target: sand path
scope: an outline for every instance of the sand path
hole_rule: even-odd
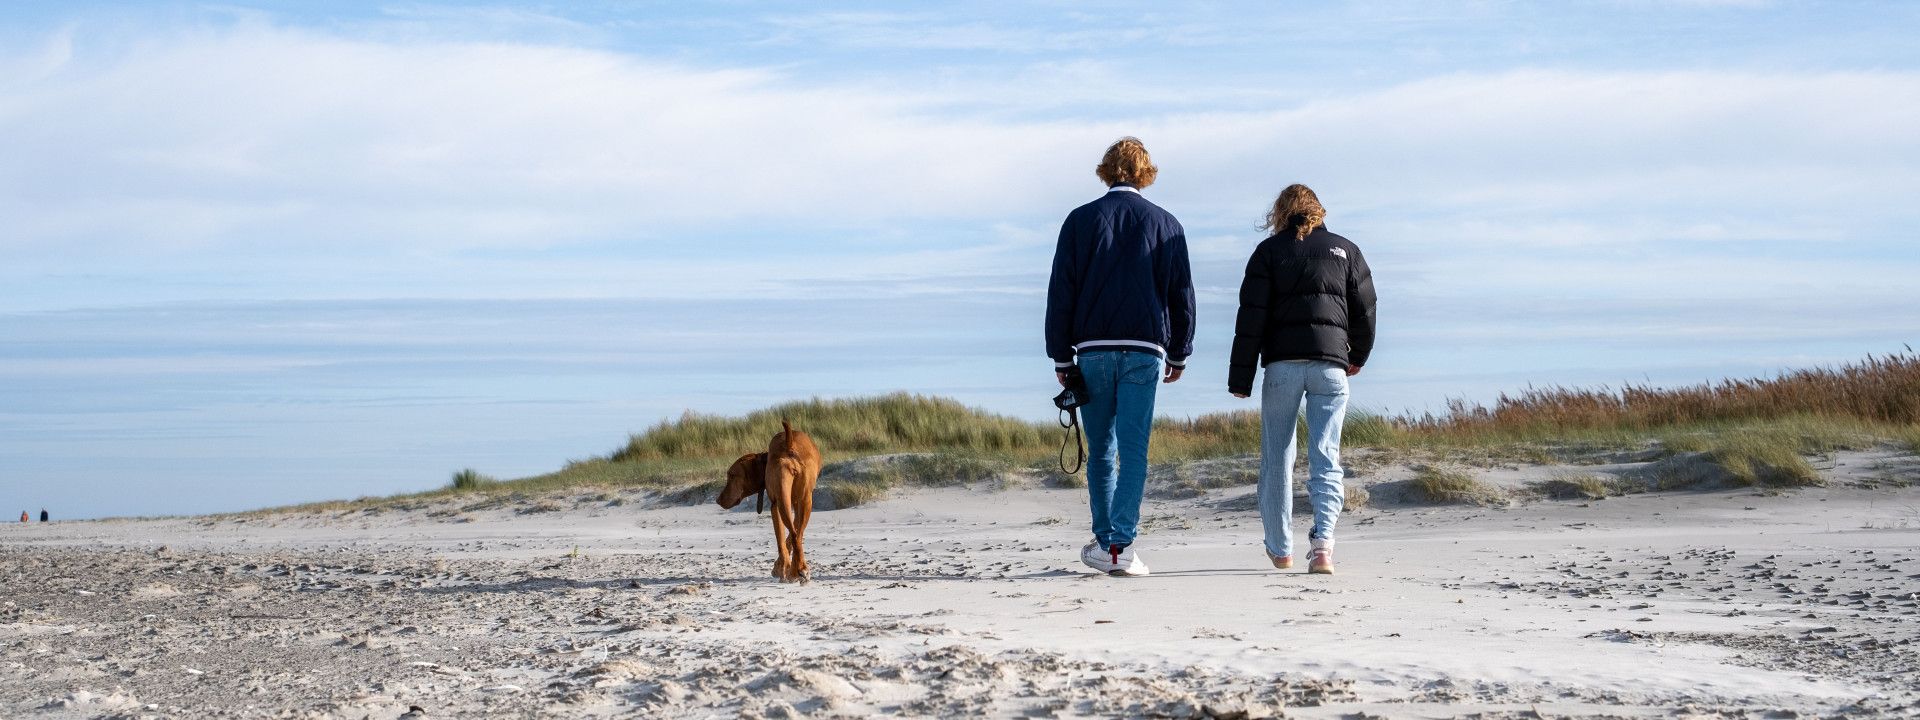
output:
[[[1015,717],[1132,716],[1444,717],[1901,716],[1920,714],[1920,490],[1813,489],[1775,496],[1735,490],[1528,503],[1504,510],[1468,507],[1371,509],[1347,516],[1334,577],[1266,569],[1243,489],[1148,505],[1142,549],[1156,575],[1135,580],[1097,576],[1074,561],[1083,536],[1082,491],[954,489],[910,492],[871,506],[817,514],[808,535],[816,582],[803,587],[772,582],[766,519],[715,508],[586,505],[556,512],[471,511],[455,522],[418,512],[289,517],[37,524],[0,528],[0,716],[396,717],[415,704],[432,716],[858,716],[874,712]]]

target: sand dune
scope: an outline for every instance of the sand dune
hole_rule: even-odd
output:
[[[1168,717],[1912,717],[1920,713],[1920,488],[1840,483],[1779,494],[1740,490],[1521,503],[1506,508],[1381,506],[1348,515],[1333,578],[1266,569],[1246,488],[1148,502],[1143,550],[1157,573],[1148,579],[1108,579],[1079,566],[1084,492],[1035,488],[922,490],[815,517],[808,541],[817,581],[805,587],[772,581],[766,519],[707,506],[652,506],[637,494],[578,496],[480,508],[16,525],[0,528],[0,717],[400,717],[415,705],[428,717],[530,716],[775,717],[813,716]],[[1514,482],[1548,471],[1515,469]]]

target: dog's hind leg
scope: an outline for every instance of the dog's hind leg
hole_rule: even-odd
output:
[[[801,561],[796,550],[800,533],[796,520],[793,499],[794,477],[780,472],[777,482],[769,482],[769,492],[775,524],[781,534],[777,538],[779,550],[779,562],[776,568],[776,574],[784,582],[793,582],[800,578],[799,569],[795,566]]]
[[[776,554],[776,560],[773,567],[772,576],[785,581],[789,574],[790,562],[788,538],[791,534],[781,512],[781,502],[777,497],[773,500],[772,517],[772,523],[774,531]]]
[[[802,567],[802,560],[798,552],[800,534],[795,523],[795,513],[790,500],[783,498],[774,502],[772,510],[777,523],[784,526],[785,534],[780,547],[780,560],[775,573],[784,582],[793,582],[801,579]]]
[[[810,567],[805,558],[804,549],[804,541],[805,531],[810,519],[813,504],[811,488],[811,483],[796,483],[793,494],[793,505],[795,509],[795,519],[790,531],[792,546],[792,568],[794,573],[802,583],[810,582]]]

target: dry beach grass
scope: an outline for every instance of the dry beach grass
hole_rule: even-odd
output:
[[[1662,453],[1698,453],[1723,470],[1716,481],[1755,486],[1785,487],[1819,482],[1807,457],[1890,444],[1913,448],[1920,440],[1920,357],[1909,352],[1834,367],[1791,371],[1777,376],[1678,388],[1534,389],[1482,406],[1456,402],[1447,416],[1395,417],[1353,412],[1343,435],[1346,448],[1372,451],[1369,462],[1415,462],[1471,468],[1511,463],[1602,462],[1609,454],[1653,448]],[[901,486],[937,486],[992,477],[1031,476],[1055,485],[1072,482],[1049,471],[1058,448],[1059,428],[974,409],[949,399],[900,393],[878,397],[790,402],[736,418],[687,413],[634,436],[606,457],[576,461],[553,473],[501,482],[464,469],[445,490],[363,502],[409,502],[457,491],[524,495],[586,487],[659,489],[684,502],[697,502],[718,490],[713,478],[745,448],[764,442],[787,417],[819,438],[832,465],[822,485],[841,507],[870,502]],[[1257,453],[1261,425],[1257,412],[1241,411],[1157,420],[1149,462],[1170,469],[1177,482],[1196,486],[1249,484],[1255,478],[1244,472],[1219,477],[1181,470],[1196,463]],[[875,456],[903,456],[899,461],[858,467],[848,463]],[[1653,485],[1670,489],[1688,484],[1671,478]],[[303,507],[354,508],[354,502]],[[1428,497],[1452,497],[1442,487]]]

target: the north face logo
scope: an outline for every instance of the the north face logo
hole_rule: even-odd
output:
[[[1336,248],[1331,249],[1332,254],[1343,259],[1347,258],[1347,255],[1343,248]]]

